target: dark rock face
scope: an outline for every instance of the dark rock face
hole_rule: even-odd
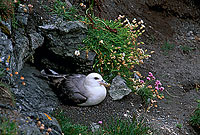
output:
[[[62,134],[61,129],[56,119],[48,114],[49,113],[34,112],[30,112],[24,115],[28,116],[29,117],[25,117],[23,116],[16,120],[18,120],[20,124],[19,130],[19,134],[24,135],[24,134],[29,135],[41,135],[46,133],[47,131],[49,134],[54,135],[60,135]],[[44,129],[42,130],[39,128],[43,125],[42,124],[44,124]],[[48,128],[51,128],[51,132],[48,132]],[[40,122],[41,124],[39,124]]]
[[[19,9],[17,13],[16,14],[16,18],[17,18],[20,19],[17,21],[19,21],[15,29],[12,30],[13,32],[12,34],[11,32],[11,25],[10,21],[6,22],[2,22],[8,29],[12,36],[12,41],[10,36],[9,38],[3,31],[0,31],[0,37],[1,35],[0,44],[0,50],[1,54],[0,56],[2,60],[2,66],[7,67],[9,67],[10,71],[8,72],[12,73],[14,72],[18,72],[22,69],[23,65],[30,56],[34,54],[34,50],[43,44],[44,40],[44,39],[40,34],[35,31],[27,36],[26,29],[28,17],[28,14],[24,12],[24,10],[20,9],[23,7],[19,7]],[[12,84],[15,81],[11,79]],[[21,17],[18,18],[20,15]]]
[[[82,23],[78,21],[74,21],[74,22],[70,21],[68,22],[64,21],[60,18],[58,18],[56,22],[52,24],[44,25],[38,27],[40,28],[42,33],[45,37],[45,44],[42,49],[38,49],[36,53],[36,57],[37,65],[41,65],[39,66],[45,68],[49,68],[65,73],[75,73],[79,72],[86,73],[91,72],[93,63],[93,60],[95,56],[95,53],[91,52],[88,53],[88,57],[85,55],[87,55],[85,51],[80,51],[80,56],[76,56],[75,53],[76,50],[79,50],[80,47],[85,47],[82,43],[82,41],[86,36],[87,27]],[[46,53],[41,54],[46,49]]]
[[[146,0],[146,3],[148,7],[152,10],[159,12],[165,12],[167,14],[176,16],[181,18],[185,18],[198,19],[200,15],[200,10],[198,9],[199,5],[200,4],[197,4],[195,0],[158,0]]]
[[[5,69],[5,66],[10,68],[12,72],[13,68],[14,64],[15,66],[14,62],[14,58],[11,56],[15,55],[13,53],[13,45],[11,40],[9,36],[7,35],[6,34],[1,28],[0,31],[0,53],[1,63],[1,67],[4,67]],[[8,28],[9,33],[11,33],[11,26],[10,22],[2,22],[3,25]],[[9,62],[8,60],[9,58]]]
[[[56,96],[49,86],[47,82],[46,82],[40,78],[36,77],[40,75],[40,72],[34,68],[28,65],[25,65],[25,66],[21,72],[20,74],[23,76],[24,76],[26,85],[24,87],[19,81],[18,84],[18,88],[13,88],[12,90],[15,95],[17,108],[19,108],[21,112],[28,112],[32,111],[37,112],[44,112],[51,113],[58,105],[58,100]]]
[[[52,128],[51,134],[54,135],[59,135],[61,134],[61,130],[57,120],[49,115],[50,114],[55,110],[59,103],[57,98],[56,96],[49,86],[47,82],[42,79],[37,77],[38,76],[40,75],[40,72],[33,67],[30,66],[26,64],[23,68],[20,74],[20,75],[24,76],[26,85],[24,86],[19,82],[17,82],[18,86],[17,88],[12,88],[12,92],[14,93],[16,102],[16,110],[20,113],[16,120],[19,125],[19,128],[18,133],[20,134],[33,135],[38,135],[46,133],[48,128]],[[40,129],[40,128],[41,124],[44,124],[45,129],[41,130]],[[37,125],[38,121],[42,122],[41,123],[40,125]]]

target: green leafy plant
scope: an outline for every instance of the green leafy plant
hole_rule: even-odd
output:
[[[0,22],[2,20],[7,20],[8,18],[12,18],[12,17],[14,13],[14,5],[13,0],[0,0],[0,20],[1,18]]]
[[[137,94],[140,95],[145,102],[146,103],[150,103],[150,106],[146,109],[150,109],[153,105],[156,107],[157,107],[156,103],[157,103],[156,99],[160,99],[160,100],[164,98],[163,94],[159,94],[164,90],[164,88],[159,80],[156,80],[156,78],[150,71],[147,78],[146,76],[146,81],[142,80],[140,80],[139,84],[136,86]]]
[[[175,47],[175,45],[170,43],[167,41],[162,45],[161,49],[164,53],[164,55],[166,55],[170,52],[169,51],[174,49]]]
[[[61,126],[62,132],[67,135],[75,135],[79,134],[86,135],[88,132],[88,127],[86,126],[81,125],[77,124],[73,124],[69,119],[70,118],[67,118],[63,111],[60,110],[58,111],[54,114],[55,117],[58,121]]]
[[[183,126],[182,124],[176,124],[176,127],[181,129]]]
[[[17,135],[18,134],[17,131],[17,126],[16,122],[12,121],[11,120],[4,117],[0,117],[0,134],[3,135]]]
[[[149,134],[150,130],[151,131],[149,127],[148,128],[143,120],[145,119],[138,120],[138,121],[134,119],[132,120],[119,120],[121,119],[113,120],[115,119],[112,120],[106,124],[104,124],[104,126],[95,134],[102,135],[145,135]]]
[[[200,128],[200,103],[198,103],[198,105],[196,109],[192,114],[190,118],[190,124],[194,127],[199,130]]]
[[[71,123],[62,110],[60,110],[54,114],[55,117],[58,121],[61,126],[62,130],[63,133],[69,135],[67,134],[74,135],[80,134],[83,135],[123,135],[128,135],[126,134],[135,135],[147,135],[151,129],[145,124],[144,119],[136,120],[137,119],[127,120],[121,120],[118,118],[112,119],[109,121],[105,123],[104,123],[101,121],[98,122],[98,123],[100,127],[96,132],[93,132],[86,126]]]
[[[147,50],[142,50],[141,45],[145,43],[138,41],[138,37],[142,35],[145,27],[142,20],[137,23],[135,19],[130,22],[127,18],[125,20],[121,15],[114,21],[110,20],[110,21],[101,19],[96,17],[92,17],[88,15],[84,22],[89,25],[89,29],[87,34],[87,38],[82,41],[86,45],[85,48],[80,48],[86,50],[86,52],[90,51],[94,51],[97,55],[93,66],[95,71],[101,73],[106,81],[110,81],[117,75],[119,75],[125,79],[128,86],[135,92],[139,95],[146,101],[153,98],[152,90],[148,88],[146,84],[140,82],[141,80],[137,77],[135,78],[136,75],[142,78],[141,74],[137,71],[134,71],[135,65],[143,64],[143,60],[150,57],[150,55],[146,54]]]
[[[64,18],[65,20],[70,21],[78,20],[78,18],[81,17],[77,15],[77,11],[78,12],[76,8],[72,6],[73,7],[68,8],[67,6],[66,8],[66,3],[61,1],[62,0],[56,0],[54,3],[53,7],[52,8],[45,6],[45,9],[51,13],[51,14],[55,14]]]
[[[89,17],[89,19],[86,19],[84,23],[89,24],[89,28],[87,36],[87,38],[83,41],[86,46],[84,49],[94,51],[97,55],[96,60],[95,58],[95,63],[93,66],[96,72],[101,72],[108,82],[109,81],[115,77],[116,75],[120,75],[126,79],[132,78],[134,73],[133,73],[132,69],[134,68],[134,65],[138,65],[144,62],[142,60],[151,56],[144,53],[147,51],[142,50],[140,46],[144,42],[137,42],[137,38],[144,32],[144,28],[143,21],[138,22],[137,24],[135,20],[133,20],[134,24],[132,23],[127,19],[124,21],[122,21],[123,16],[119,16],[118,20],[112,21],[104,20],[94,17]]]
[[[182,51],[185,53],[187,53],[191,52],[194,48],[190,47],[186,45],[182,45],[184,46],[181,46]]]

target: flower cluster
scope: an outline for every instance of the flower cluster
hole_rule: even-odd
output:
[[[143,64],[144,60],[152,56],[147,54],[147,50],[144,50],[139,46],[145,43],[141,42],[138,42],[137,39],[144,31],[145,26],[143,21],[136,22],[136,20],[130,21],[127,18],[123,21],[124,16],[120,16],[114,21],[103,20],[94,17],[92,27],[89,27],[88,36],[83,42],[86,45],[85,50],[89,50],[94,51],[97,55],[96,60],[95,58],[95,63],[93,66],[97,72],[100,72],[105,76],[103,77],[109,81],[118,74],[127,80],[132,77],[133,73],[132,70],[134,70],[135,65]],[[90,25],[91,23],[91,18],[87,19],[83,22]]]
[[[0,57],[0,68],[3,69],[3,73],[4,72],[12,78],[13,77],[15,77],[12,75],[16,75],[16,76],[20,74],[17,72],[12,72],[9,67],[11,57],[9,54],[6,59],[6,57]],[[22,85],[26,85],[24,81],[23,82],[24,78],[23,76],[20,76],[20,80],[22,80]]]
[[[86,7],[87,6],[83,3],[80,3],[80,6],[85,9]]]
[[[48,127],[43,124],[42,123],[39,119],[40,118],[35,119],[37,120],[37,127],[43,132],[45,132],[45,135],[47,135],[51,134],[52,130],[50,127]],[[44,113],[50,121],[51,120],[52,120],[50,116],[45,113]]]
[[[103,20],[98,18],[92,17],[87,19],[87,17],[84,22],[90,26],[88,32],[87,38],[83,42],[86,46],[82,49],[94,51],[97,55],[93,66],[96,72],[100,72],[104,77],[105,80],[110,81],[117,75],[119,75],[125,79],[127,84],[134,92],[142,97],[145,101],[150,100],[157,96],[157,97],[161,99],[165,97],[158,94],[158,90],[162,91],[164,88],[160,82],[160,81],[155,78],[150,71],[146,81],[140,79],[144,77],[137,71],[135,71],[135,65],[143,64],[145,59],[148,59],[154,51],[147,55],[147,50],[143,50],[140,46],[144,44],[143,42],[139,42],[138,37],[142,35],[145,31],[145,26],[143,20],[137,22],[135,18],[130,22],[125,16],[119,15],[119,17],[113,21]],[[153,82],[154,80],[155,84],[150,85],[149,82]],[[75,54],[80,55],[76,50]]]
[[[144,22],[145,21],[141,20],[137,22],[136,18],[134,18],[130,23],[129,19],[126,18],[122,23],[121,21],[122,26],[123,24],[124,26],[129,28],[131,32],[131,35],[135,37],[136,39],[139,35],[140,37],[145,31],[144,27],[145,28]],[[120,21],[124,18],[125,18],[125,16],[119,15],[119,16],[116,20],[115,18],[115,22]]]
[[[20,8],[23,8],[23,10],[26,14],[28,11],[27,9],[29,8],[29,11],[32,12],[33,6],[34,5],[28,4],[28,6],[24,4],[19,4]]]
[[[157,106],[155,103],[158,101],[154,100],[153,99],[153,98],[157,97],[158,99],[162,99],[165,97],[161,94],[158,94],[164,90],[164,87],[162,87],[162,83],[158,80],[156,80],[156,78],[150,71],[148,75],[146,78],[147,81],[145,82],[144,80],[140,80],[140,82],[142,86],[140,88],[142,89],[138,89],[137,92],[141,92],[141,91],[145,92],[145,89],[147,94],[148,92],[149,94],[149,98],[151,102],[151,105],[152,107],[154,103],[155,105],[153,106],[158,107]],[[151,91],[152,93],[149,93]],[[152,98],[151,97],[152,94]]]
[[[56,15],[61,17],[65,20],[70,21],[74,21],[80,19],[80,17],[77,12],[79,11],[73,6],[71,8],[68,4],[67,5],[65,1],[60,0],[56,0],[52,3],[54,3],[54,6],[50,6],[50,7],[43,5],[43,6],[47,11],[48,13],[52,14],[56,14]]]

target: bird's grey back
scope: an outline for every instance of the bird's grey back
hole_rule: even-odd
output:
[[[85,94],[86,91],[85,88],[83,84],[86,77],[85,75],[79,74],[73,74],[69,76],[68,76],[60,83],[58,87],[59,95],[64,101],[65,102],[73,102],[77,104],[84,103],[87,99],[86,95]]]

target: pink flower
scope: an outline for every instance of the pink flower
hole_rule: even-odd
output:
[[[147,77],[147,80],[151,80],[150,77]]]
[[[160,87],[159,90],[162,91],[164,90],[164,87]]]
[[[155,80],[156,79],[153,75],[152,79]]]
[[[140,80],[140,83],[143,84],[144,82],[144,80]]]
[[[102,124],[102,121],[98,121],[99,124]]]
[[[150,71],[148,76],[150,77],[153,77],[153,75]]]
[[[156,80],[155,84],[156,86],[161,85],[162,85],[160,81],[158,80]]]
[[[157,85],[155,88],[157,91],[159,89]]]

